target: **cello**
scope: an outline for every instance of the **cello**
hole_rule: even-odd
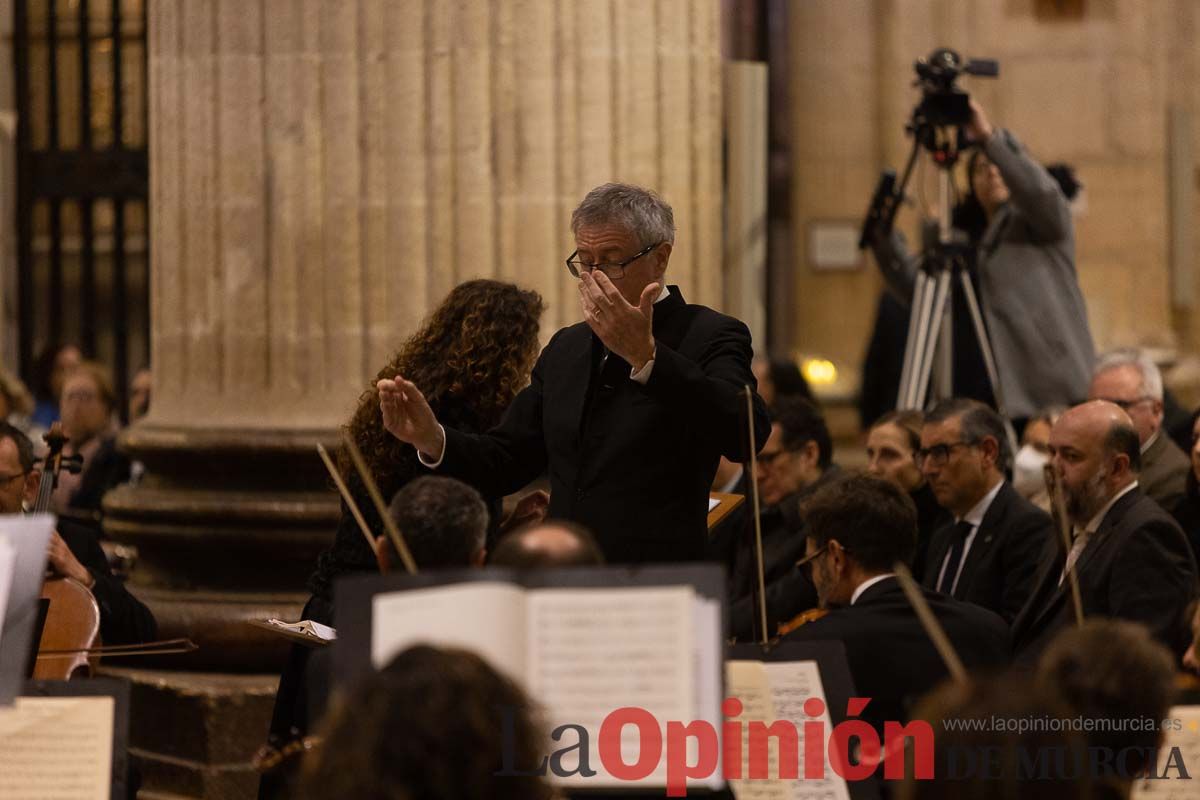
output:
[[[100,659],[92,650],[100,645],[100,607],[89,589],[72,578],[48,575],[44,581],[41,597],[50,601],[38,649],[39,655],[32,677],[36,679],[67,680],[76,677],[89,677]],[[82,468],[82,456],[65,456],[63,450],[68,440],[62,430],[61,422],[55,422],[45,437],[49,450],[43,462],[43,472],[33,509],[33,513],[48,513],[52,494],[62,468],[76,475]],[[54,653],[52,657],[40,657],[44,653]]]

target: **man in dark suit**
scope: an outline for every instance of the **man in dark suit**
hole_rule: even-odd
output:
[[[49,546],[46,567],[55,574],[74,579],[92,591],[100,609],[101,635],[104,645],[129,644],[155,640],[157,634],[156,621],[148,608],[128,592],[122,582],[113,575],[95,534],[86,526],[59,518]],[[0,420],[0,514],[19,514],[36,499],[41,480],[41,471],[35,467],[33,446],[28,437],[9,423]]]
[[[1040,557],[1048,543],[1054,542],[1051,518],[1017,493],[1003,476],[1011,456],[1003,420],[991,408],[972,400],[953,399],[941,402],[925,418],[917,460],[939,504],[954,516],[953,521],[934,532],[922,580],[925,587],[992,610],[1010,622],[1027,602]]]
[[[1141,455],[1141,469],[1138,480],[1141,491],[1169,512],[1173,513],[1185,494],[1187,475],[1190,469],[1190,459],[1171,439],[1163,429],[1164,411],[1164,392],[1161,374],[1156,364],[1142,351],[1135,349],[1119,349],[1104,354],[1098,361],[1089,390],[1089,399],[1105,400],[1122,408],[1128,415],[1138,435]]]
[[[948,676],[948,670],[925,632],[892,570],[897,562],[909,564],[916,546],[916,510],[910,498],[898,487],[883,479],[859,474],[823,487],[806,502],[807,560],[822,608],[832,609],[826,616],[804,625],[785,636],[783,641],[839,640],[844,644],[857,695],[872,700],[862,716],[882,731],[884,721],[908,721],[911,703]],[[967,669],[999,668],[1007,661],[1007,628],[1003,619],[988,610],[927,590],[924,596]]]
[[[1139,489],[1140,448],[1137,432],[1126,412],[1106,401],[1093,401],[1070,409],[1055,423],[1050,440],[1053,463],[1075,533],[1071,550],[1064,556],[1060,547],[1048,548],[1038,572],[1032,597],[1013,623],[1012,636],[1017,661],[1032,663],[1058,631],[1075,623],[1068,570],[1073,568],[1078,580],[1084,615],[1127,619],[1145,624],[1156,638],[1180,657],[1190,641],[1187,607],[1196,595],[1197,567],[1186,538],[1172,517]]]
[[[745,324],[707,308],[686,303],[678,288],[663,283],[675,235],[671,207],[649,190],[622,184],[607,184],[590,191],[571,217],[577,248],[566,264],[577,277],[584,320],[553,335],[534,366],[530,385],[517,396],[499,426],[480,436],[440,426],[417,387],[402,376],[378,382],[384,426],[401,440],[415,445],[425,465],[466,481],[486,493],[501,495],[516,491],[547,470],[552,492],[547,516],[577,521],[593,531],[609,563],[687,561],[704,557],[708,492],[721,454],[739,462],[749,458],[744,386],[756,386],[751,369],[751,338]],[[770,429],[764,403],[754,395],[755,449],[761,448]]]

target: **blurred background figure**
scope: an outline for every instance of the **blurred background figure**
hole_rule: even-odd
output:
[[[46,446],[43,438],[46,428],[34,422],[32,416],[35,406],[34,398],[21,380],[5,369],[0,368],[0,421],[6,421],[26,435],[33,443],[36,453],[40,456],[44,451]]]
[[[46,429],[60,417],[59,403],[66,374],[83,361],[83,355],[79,347],[73,344],[49,345],[40,353],[33,366],[33,388],[35,399],[35,408],[32,415],[34,422]]]
[[[127,412],[129,424],[131,424],[139,420],[147,414],[150,406],[152,383],[152,376],[148,367],[142,367],[135,374],[130,383],[129,390]]]
[[[108,490],[130,478],[130,460],[116,450],[116,438],[119,428],[115,414],[116,404],[112,381],[106,368],[96,362],[84,361],[75,366],[63,380],[60,404],[64,432],[69,440],[64,451],[68,456],[77,454],[83,456],[83,470],[78,476],[62,471],[51,499],[51,509],[60,514],[69,514],[92,524],[98,523],[102,495]]]
[[[757,392],[770,409],[776,402],[784,398],[800,397],[816,404],[816,400],[806,380],[794,360],[790,358],[772,356],[768,358],[756,358],[752,363],[752,369],[758,385]]]
[[[549,520],[515,530],[501,537],[488,562],[492,566],[520,569],[585,566],[602,566],[605,560],[592,534],[580,524],[567,520]]]
[[[1013,467],[1013,487],[1024,497],[1046,512],[1050,512],[1050,503],[1045,484],[1044,468],[1051,458],[1049,444],[1051,428],[1066,409],[1059,405],[1040,410],[1030,418],[1021,436],[1021,446],[1014,458]]]

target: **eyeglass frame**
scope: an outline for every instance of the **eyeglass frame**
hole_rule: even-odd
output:
[[[944,451],[945,455],[934,459],[935,466],[944,466],[949,460],[950,455],[955,448],[977,446],[981,440],[961,440],[951,443],[941,443],[928,448],[919,448],[914,451],[914,459],[918,468],[923,468],[928,458],[934,458],[935,451]]]
[[[577,262],[580,267],[586,267],[585,271],[590,272],[599,269],[612,280],[619,280],[623,278],[625,269],[628,265],[648,254],[665,242],[660,241],[645,248],[633,256],[621,262],[613,263],[607,263],[587,264],[581,261]],[[564,261],[571,275],[578,279],[581,275],[577,268],[574,260],[578,255],[578,248]],[[614,276],[608,272],[612,269],[620,270],[620,274]]]
[[[806,555],[795,562],[795,567],[806,572],[811,573],[812,567],[812,563],[820,556],[828,553],[830,544],[833,540],[828,540],[816,550],[810,554]],[[850,552],[849,549],[839,544],[843,552]]]
[[[1117,406],[1127,413],[1135,406],[1148,401],[1154,401],[1156,398],[1147,395],[1131,400],[1122,400],[1111,398],[1097,398]]]

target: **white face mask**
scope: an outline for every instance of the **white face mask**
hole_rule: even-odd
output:
[[[1032,445],[1027,444],[1022,446],[1016,455],[1014,462],[1013,477],[1013,487],[1023,496],[1030,497],[1045,489],[1044,467],[1048,462],[1048,456],[1034,448]]]

